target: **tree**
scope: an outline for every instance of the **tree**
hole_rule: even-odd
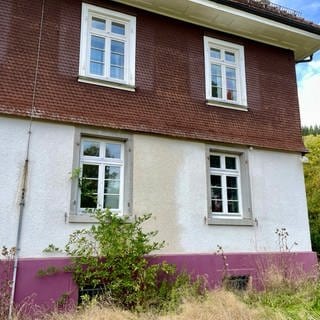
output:
[[[312,245],[313,250],[320,253],[320,135],[309,135],[304,137],[305,144],[309,151],[309,153],[307,156],[309,161],[304,166],[304,171],[306,187],[308,207],[309,218],[311,235]]]

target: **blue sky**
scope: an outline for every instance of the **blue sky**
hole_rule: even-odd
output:
[[[298,64],[296,68],[297,74],[299,98],[301,118],[302,125],[313,125],[317,124],[320,125],[320,50],[314,56],[313,61],[309,63]],[[270,0],[273,2],[286,7],[296,10],[302,13],[302,17],[315,23],[320,24],[320,0]]]

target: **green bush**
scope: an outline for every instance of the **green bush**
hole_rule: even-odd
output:
[[[150,214],[141,216],[132,221],[127,217],[120,217],[109,210],[98,210],[93,213],[98,222],[90,228],[78,230],[71,234],[65,250],[72,260],[71,264],[67,269],[73,273],[74,280],[80,288],[95,287],[103,288],[103,295],[113,303],[129,309],[144,310],[152,308],[168,310],[174,308],[180,303],[179,292],[187,287],[189,291],[198,292],[201,285],[199,281],[193,284],[187,274],[177,274],[175,266],[164,262],[157,264],[150,264],[145,256],[164,247],[165,243],[152,241],[157,232],[144,232],[141,225],[151,218]]]

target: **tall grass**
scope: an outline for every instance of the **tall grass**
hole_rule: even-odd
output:
[[[178,310],[165,315],[161,315],[152,313],[145,313],[139,314],[119,309],[111,306],[98,303],[83,308],[73,313],[63,314],[55,314],[45,317],[46,320],[134,320],[188,320],[192,319],[203,320],[282,320],[287,319],[281,313],[260,307],[252,307],[244,302],[234,293],[223,290],[217,290],[209,293],[205,299],[200,300],[196,298],[187,298]]]
[[[187,290],[181,293],[181,303],[179,307],[174,309],[168,308],[169,311],[165,314],[159,314],[159,310],[152,310],[140,314],[119,309],[104,303],[94,303],[71,313],[63,314],[56,313],[45,317],[46,320],[112,320],[188,320],[192,319],[203,320],[315,320],[320,319],[320,281],[314,277],[312,278],[301,277],[297,278],[288,277],[288,274],[276,268],[273,268],[265,272],[263,280],[264,286],[263,290],[259,291],[252,289],[245,291],[238,291],[232,292],[225,289],[221,289],[210,292],[200,298],[193,292]]]

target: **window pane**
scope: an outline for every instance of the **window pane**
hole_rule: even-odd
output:
[[[119,207],[119,196],[117,195],[105,195],[104,198],[104,208],[114,209],[118,209]]]
[[[228,212],[231,213],[239,213],[239,203],[236,201],[228,201]]]
[[[222,77],[220,77],[212,75],[211,82],[212,87],[215,87],[222,88]]]
[[[98,187],[98,179],[95,179],[83,178],[81,182],[81,191],[84,193],[91,193],[89,194],[97,193]]]
[[[225,60],[229,62],[235,62],[235,54],[231,52],[225,52]]]
[[[92,62],[90,62],[90,73],[93,74],[99,75],[103,75],[104,73],[103,68],[104,70],[104,64]]]
[[[124,42],[123,42],[112,40],[111,43],[111,52],[114,53],[124,54]]]
[[[238,198],[238,190],[236,189],[227,189],[227,196],[228,200],[236,200],[237,202]]]
[[[237,177],[233,177],[227,176],[227,188],[237,188]]]
[[[99,62],[103,63],[104,61],[104,52],[103,50],[91,49],[90,60],[93,61]]]
[[[210,49],[210,57],[217,59],[221,59],[221,51],[218,49],[212,49],[214,48]]]
[[[105,169],[105,179],[120,179],[120,167],[114,166],[106,166]]]
[[[233,68],[228,68],[227,66],[226,71],[226,77],[228,78],[235,79],[236,77],[236,70]]]
[[[88,156],[99,156],[100,144],[99,142],[85,141],[83,141],[83,155]]]
[[[105,30],[105,21],[106,20],[95,17],[92,17],[92,22],[91,26],[96,29],[103,30]]]
[[[81,194],[80,205],[81,208],[97,208],[97,195],[89,194]]]
[[[214,187],[221,187],[221,176],[215,175],[211,175],[211,186]]]
[[[118,144],[107,143],[106,146],[105,157],[108,158],[113,158],[120,159],[121,157],[121,146],[122,145]]]
[[[91,36],[91,48],[95,48],[104,50],[105,48],[105,39],[103,37]]]
[[[119,194],[120,192],[120,181],[105,180],[104,193],[113,194]]]
[[[113,78],[120,79],[124,79],[124,69],[120,67],[117,67],[111,66],[110,71],[110,77]]]
[[[115,66],[124,66],[124,56],[120,54],[111,54],[111,64]]]
[[[210,167],[213,168],[221,168],[221,161],[220,156],[214,155],[210,155]]]
[[[214,87],[213,85],[212,90],[212,97],[221,98],[222,98],[222,89],[217,87]]]
[[[237,99],[237,92],[232,90],[229,90],[228,88],[227,93],[227,99],[232,101],[236,101]]]
[[[212,212],[221,212],[223,211],[223,207],[222,202],[221,200],[212,200]]]
[[[97,165],[95,165],[83,164],[82,171],[82,177],[87,178],[96,178],[97,180],[99,171],[99,166]]]
[[[118,23],[114,22],[112,22],[111,28],[111,32],[117,34],[121,35],[125,35],[125,25],[123,24]]]
[[[226,156],[225,159],[225,165],[226,169],[236,169],[236,158],[234,157],[230,157]]]
[[[237,90],[236,89],[236,80],[234,79],[227,79],[227,89],[229,89],[233,91]]]
[[[212,188],[211,191],[211,198],[217,200],[221,200],[222,198],[222,189],[220,188]]]
[[[214,75],[221,77],[221,67],[220,65],[212,64],[211,67],[211,74]]]

